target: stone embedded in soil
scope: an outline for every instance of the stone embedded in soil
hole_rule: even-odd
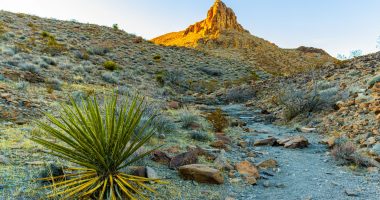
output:
[[[222,141],[226,144],[230,144],[232,140],[230,139],[232,138],[230,138],[223,133],[215,133],[215,135],[217,139]]]
[[[246,161],[242,161],[244,162],[237,163],[235,167],[238,172],[242,175],[249,177],[253,177],[257,179],[260,178],[259,172],[256,166],[251,163],[252,162]]]
[[[176,169],[180,167],[181,166],[193,164],[196,164],[198,161],[198,157],[200,152],[196,149],[195,150],[191,150],[187,152],[183,153],[180,154],[172,158],[169,164],[169,168],[172,169]]]
[[[192,164],[190,165],[186,165],[179,167],[179,173],[182,178],[186,180],[192,180],[196,181],[200,183],[219,184],[223,184],[224,183],[224,179],[221,172],[218,170],[202,164]]]
[[[147,177],[147,171],[145,166],[137,166],[135,167],[130,167],[131,171],[131,174],[135,176],[143,177]]]
[[[147,166],[146,169],[146,177],[149,178],[154,179],[158,179],[158,176],[156,172],[153,168]]]
[[[251,176],[248,176],[244,178],[247,184],[252,185],[258,184],[257,183],[257,179],[255,177]]]
[[[380,155],[380,143],[375,144],[372,148],[372,152],[377,155]]]
[[[257,167],[265,169],[272,168],[276,168],[278,166],[278,162],[276,160],[272,159],[268,159],[268,160],[263,161],[258,164],[257,163]]]
[[[225,142],[221,140],[217,140],[217,141],[212,142],[209,146],[213,147],[217,149],[221,149],[228,150],[228,147]]]
[[[273,137],[271,137],[264,139],[255,141],[254,144],[254,146],[273,146],[277,144],[277,139]]]
[[[152,156],[151,160],[152,160],[159,163],[166,165],[170,165],[169,164],[172,158],[165,153],[166,152],[158,151],[159,150],[152,152]]]
[[[214,161],[214,165],[217,166],[215,167],[221,170],[233,170],[234,168],[228,161],[225,155],[225,150],[221,150],[221,152]]]
[[[347,196],[352,196],[353,197],[358,196],[358,192],[354,190],[350,189],[347,189],[346,188],[345,193]]]

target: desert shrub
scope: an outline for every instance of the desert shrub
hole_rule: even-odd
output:
[[[138,96],[118,103],[118,97],[115,95],[105,100],[102,107],[96,97],[86,99],[84,106],[79,105],[72,101],[71,106],[67,105],[62,105],[62,110],[57,117],[47,114],[48,123],[38,121],[38,126],[44,131],[39,135],[33,136],[32,140],[50,150],[51,154],[69,162],[74,163],[80,167],[64,169],[65,175],[63,175],[64,180],[60,180],[63,176],[43,178],[39,180],[51,180],[52,183],[45,187],[54,191],[48,195],[48,198],[71,199],[147,199],[145,190],[150,191],[154,190],[145,183],[149,182],[162,183],[160,180],[129,175],[123,172],[124,167],[129,166],[147,156],[155,149],[141,153],[137,153],[149,140],[153,136],[154,132],[152,131],[144,135],[140,134],[134,137],[136,127],[141,118],[145,105],[144,99]],[[150,124],[151,120],[147,120],[145,128]]]
[[[182,124],[182,127],[187,129],[188,128],[192,127],[194,125],[198,122],[199,118],[198,112],[192,109],[186,108],[181,108],[183,109],[179,110],[179,117]]]
[[[368,83],[369,86],[373,86],[374,85],[378,82],[380,82],[380,75],[376,75],[378,76],[373,77]]]
[[[353,164],[361,166],[367,167],[372,165],[371,160],[363,156],[358,153],[354,143],[351,142],[346,139],[343,139],[339,140],[339,138],[338,138],[331,152],[332,157],[338,162],[338,164],[344,165]]]
[[[306,112],[310,112],[314,111],[317,107],[320,101],[319,100],[318,93],[315,91],[308,92],[304,90],[300,89],[297,89],[293,87],[288,87],[286,90],[281,92],[277,99],[279,104],[284,107],[283,114],[285,119],[290,120],[302,113]]]
[[[108,70],[113,71],[117,69],[117,64],[113,61],[112,61],[108,60],[110,61],[106,61],[103,63],[103,67]]]
[[[195,140],[203,142],[208,141],[212,140],[211,139],[211,138],[206,132],[200,131],[193,131],[191,132],[190,133],[190,137]]]
[[[157,55],[153,56],[153,58],[156,62],[157,61],[161,60],[161,56],[160,55]]]
[[[0,74],[0,81],[4,81],[6,79],[4,75],[2,74]]]
[[[21,81],[17,83],[16,84],[16,89],[19,90],[25,91],[29,86],[29,82],[25,81]]]
[[[54,65],[53,66],[57,65],[57,63],[55,59],[51,57],[46,56],[42,56],[41,59],[45,62],[50,65]]]
[[[102,56],[110,52],[110,49],[106,47],[99,46],[95,46],[93,47],[89,47],[91,48],[87,49],[87,53],[88,52],[93,55],[98,55]]]
[[[118,83],[119,79],[119,78],[114,75],[114,73],[110,72],[106,72],[102,74],[102,79],[106,82],[113,84],[114,84]]]
[[[46,45],[43,51],[52,55],[53,56],[60,55],[58,54],[62,53],[62,52],[67,50],[65,46],[65,45],[62,44],[57,42],[55,37],[52,35],[44,31],[42,34],[41,34],[44,39],[45,45]]]
[[[143,42],[143,38],[141,37],[136,37],[133,39],[133,43],[137,44]]]
[[[217,80],[193,80],[189,82],[188,83],[188,87],[193,90],[200,93],[210,93],[214,92],[218,89],[219,83]]]
[[[56,78],[50,78],[45,81],[47,88],[50,88],[54,90],[61,91],[62,89],[62,81]]]
[[[284,107],[283,114],[285,119],[290,120],[299,115],[303,113],[307,113],[312,112],[318,110],[332,108],[336,102],[342,99],[344,95],[343,93],[339,92],[339,88],[335,86],[330,88],[322,86],[320,91],[318,84],[313,84],[311,88],[303,87],[298,89],[295,85],[291,85],[282,90],[276,98],[277,104],[278,104]]]
[[[160,106],[156,104],[150,103],[149,105],[148,103],[144,112],[139,125],[137,129],[136,128],[137,132],[144,124],[148,119],[149,121],[149,116],[155,116],[155,117],[152,121],[149,127],[146,127],[146,130],[154,130],[158,135],[161,134],[169,134],[177,131],[177,127],[173,121],[164,114],[161,110]]]
[[[155,77],[156,82],[161,86],[164,86],[165,84],[164,75],[161,73],[157,73]]]
[[[39,67],[45,69],[49,69],[49,65],[44,61],[43,60],[39,60],[38,63]]]
[[[41,33],[41,35],[43,38],[47,38],[51,36],[50,35],[48,32],[44,31]]]
[[[80,73],[84,73],[85,72],[85,68],[81,65],[77,65],[79,66],[75,66],[73,70],[76,72]]]
[[[19,65],[21,70],[31,72],[31,73],[38,74],[40,72],[40,68],[37,66],[31,63],[23,63]]]
[[[76,50],[78,51],[74,51],[74,56],[79,59],[85,60],[89,60],[90,57],[87,51],[85,50]]]
[[[3,23],[4,22],[0,22],[0,35],[4,34],[6,31],[5,27]]]
[[[218,69],[215,69],[207,67],[201,67],[197,69],[203,72],[208,75],[213,76],[219,76],[223,75],[222,71]]]
[[[119,30],[118,24],[113,24],[112,27],[114,30]]]
[[[82,91],[73,91],[71,94],[71,100],[73,100],[76,104],[81,105],[83,100],[86,100],[89,96],[86,92]]]
[[[131,88],[128,87],[128,86],[122,85],[124,86],[118,86],[117,91],[118,94],[123,95],[130,96],[131,94]]]
[[[256,90],[251,86],[247,85],[243,85],[241,86],[235,87],[228,90],[227,91],[225,96],[225,100],[228,102],[234,102],[239,103],[244,102],[251,99],[256,96]]]
[[[221,109],[219,108],[218,108],[213,112],[208,114],[207,116],[207,120],[211,123],[213,127],[216,132],[222,132],[226,127],[227,129],[228,125],[229,125],[228,120],[224,115]]]
[[[318,93],[320,100],[320,106],[318,107],[325,108],[331,107],[336,104],[335,103],[341,99],[341,97],[339,94],[339,88],[337,87],[332,87],[330,88],[318,91]]]

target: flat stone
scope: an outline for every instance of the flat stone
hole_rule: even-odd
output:
[[[276,144],[277,143],[277,139],[273,137],[271,137],[264,139],[255,141],[254,144],[254,146],[272,146]]]
[[[189,165],[186,165],[179,167],[179,173],[182,178],[186,180],[192,180],[196,181],[200,183],[219,184],[223,184],[224,183],[224,179],[220,171],[216,169],[210,167],[206,165],[200,164],[193,164]]]
[[[281,140],[277,140],[278,144],[282,145],[286,148],[306,148],[309,144],[308,140],[303,136],[293,136],[295,137],[291,137]]]
[[[357,191],[349,189],[346,189],[345,192],[346,195],[349,196],[358,196],[359,194],[358,195]]]
[[[199,152],[196,148],[195,150],[191,150],[187,152],[183,153],[180,154],[172,158],[169,164],[169,168],[172,169],[176,169],[180,167],[181,166],[193,164],[195,164],[198,162],[198,158]]]
[[[257,167],[265,169],[272,168],[276,168],[278,166],[278,162],[276,160],[272,159],[268,159],[268,160],[263,161],[258,164],[257,163]]]
[[[303,127],[298,129],[300,132],[307,133],[315,132],[316,130],[316,128],[313,128]]]

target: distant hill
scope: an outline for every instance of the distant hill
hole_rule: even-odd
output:
[[[295,49],[282,49],[272,43],[258,37],[252,35],[239,24],[236,16],[233,10],[229,8],[220,0],[216,0],[208,12],[206,19],[188,27],[186,30],[166,34],[153,39],[152,40],[154,43],[167,46],[180,46],[196,48],[212,54],[212,55],[246,61],[269,72],[276,74],[289,74],[323,66],[325,63],[334,61],[336,60],[323,50],[310,47],[302,47]]]

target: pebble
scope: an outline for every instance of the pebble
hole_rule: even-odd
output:
[[[264,187],[270,187],[270,182],[268,181],[264,181],[263,184]]]
[[[357,191],[350,189],[346,189],[345,192],[346,195],[349,196],[358,196],[358,195]]]

